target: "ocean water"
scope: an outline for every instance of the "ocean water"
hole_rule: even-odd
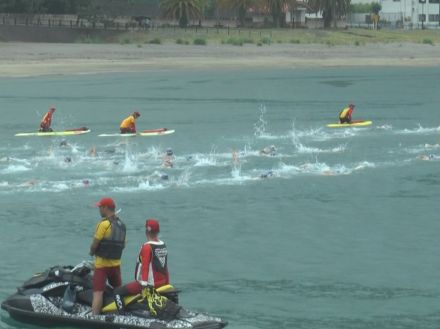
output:
[[[169,247],[169,264],[172,282],[182,290],[181,304],[190,309],[217,315],[229,321],[229,328],[380,329],[438,328],[440,324],[439,202],[440,184],[439,167],[440,161],[439,68],[272,69],[155,71],[133,74],[109,74],[0,79],[0,260],[0,301],[13,293],[18,285],[34,273],[55,265],[75,264],[88,257],[88,251],[99,214],[93,204],[105,195],[114,198],[128,229],[128,244],[123,256],[123,280],[132,281],[137,252],[145,239],[143,225],[146,218],[155,217],[161,222],[161,236]],[[52,123],[56,130],[86,126],[92,129],[90,134],[64,138],[69,146],[61,147],[62,138],[14,138],[15,133],[36,131],[41,117],[50,105],[58,107]],[[166,127],[177,131],[167,136],[123,139],[98,137],[100,133],[117,132],[120,121],[133,110],[139,110],[138,130]],[[348,103],[356,104],[354,118],[373,120],[373,125],[364,128],[330,129],[324,125],[336,121],[339,110]],[[0,329],[32,328],[11,319],[1,310]],[[161,158],[168,147],[174,150],[174,168],[163,168]],[[277,147],[274,156],[261,156],[259,150],[270,145]]]

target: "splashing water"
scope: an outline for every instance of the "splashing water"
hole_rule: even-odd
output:
[[[258,120],[255,124],[254,122],[254,136],[258,138],[258,137],[262,137],[266,136],[266,129],[268,125],[264,118],[264,116],[266,113],[266,107],[263,105],[259,105],[260,115]]]

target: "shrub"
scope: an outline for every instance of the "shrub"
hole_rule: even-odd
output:
[[[207,43],[206,39],[201,38],[197,38],[193,40],[193,44],[196,45],[206,45]]]
[[[160,38],[155,38],[151,40],[147,43],[152,44],[160,44],[162,43]]]
[[[242,38],[230,38],[226,40],[226,43],[229,44],[236,46],[242,46],[243,44],[244,43]]]
[[[262,42],[258,42],[257,45],[257,46],[261,47],[263,45]]]
[[[423,39],[422,43],[425,44],[434,45],[434,42],[430,39]]]
[[[360,42],[357,40],[354,42],[355,46],[360,46]]]
[[[265,37],[261,39],[261,42],[264,44],[270,45],[272,42],[271,38],[269,37]]]
[[[291,38],[290,43],[295,44],[299,44],[302,42],[298,39],[292,39]]]

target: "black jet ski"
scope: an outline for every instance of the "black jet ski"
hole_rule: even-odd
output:
[[[36,274],[17,288],[17,292],[2,302],[1,307],[9,313],[11,317],[19,321],[46,326],[63,325],[97,328],[127,328],[131,329],[148,328],[156,329],[167,328],[220,329],[228,324],[220,318],[186,310],[178,305],[178,299],[177,290],[170,286],[162,291],[158,290],[160,298],[166,297],[167,303],[173,305],[170,309],[173,313],[159,315],[152,309],[144,295],[126,296],[123,300],[125,311],[121,312],[116,306],[113,290],[109,285],[104,293],[103,312],[99,315],[92,315],[91,311],[92,297],[92,277],[93,265],[88,262],[83,262],[75,266],[58,266],[52,267],[44,272]]]

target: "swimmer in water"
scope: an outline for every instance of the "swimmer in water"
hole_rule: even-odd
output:
[[[420,155],[418,158],[421,160],[427,161],[432,160],[436,157],[432,154],[428,154],[430,155]]]
[[[269,178],[274,176],[274,172],[271,170],[269,170],[265,172],[260,175],[260,178],[263,179]]]
[[[173,163],[174,159],[173,152],[171,148],[168,148],[162,159],[163,160],[162,165],[164,167],[169,168],[173,168]]]
[[[260,155],[269,156],[275,156],[276,154],[276,149],[275,145],[265,146],[261,151],[260,149]]]

